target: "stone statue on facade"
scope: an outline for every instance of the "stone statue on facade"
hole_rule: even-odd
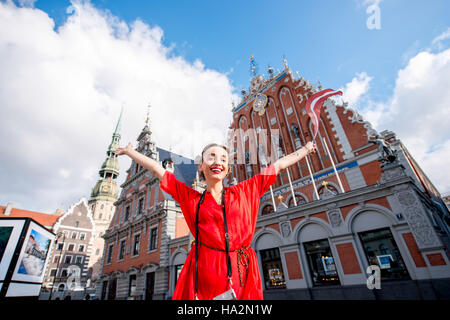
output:
[[[392,148],[391,144],[377,134],[373,140],[368,140],[369,143],[376,144],[378,148],[378,151],[381,155],[379,161],[383,163],[393,163],[397,158],[397,151]]]

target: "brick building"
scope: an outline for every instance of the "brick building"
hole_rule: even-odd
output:
[[[116,209],[114,217],[104,236],[105,242],[102,264],[102,274],[98,282],[96,295],[102,299],[164,299],[168,298],[169,278],[169,244],[172,240],[183,239],[186,243],[189,232],[178,204],[167,194],[159,188],[159,180],[148,171],[132,161],[125,183],[121,185],[122,190],[119,198],[115,203]],[[171,158],[174,171],[179,180],[191,186],[196,174],[196,167],[191,159],[185,158],[156,147],[152,139],[148,121],[138,137],[138,151],[156,160],[161,162],[165,165]]]
[[[392,299],[449,298],[450,278],[449,213],[436,189],[402,143],[393,132],[385,130],[378,135],[396,151],[396,160],[391,163],[379,162],[382,155],[376,145],[368,141],[378,133],[355,111],[328,98],[323,108],[317,142],[318,152],[307,156],[315,182],[310,179],[308,164],[305,159],[280,173],[275,184],[261,199],[259,216],[252,245],[258,257],[265,299]],[[98,295],[105,299],[148,298],[171,298],[178,275],[190,249],[190,236],[178,206],[171,198],[159,189],[159,181],[133,163],[118,201],[116,214],[105,236],[106,243],[103,264],[102,285],[98,287]],[[284,69],[276,75],[270,67],[267,76],[254,75],[249,90],[243,90],[241,102],[232,109],[232,120],[231,126],[233,170],[227,183],[232,184],[249,178],[260,171],[272,155],[281,156],[291,153],[311,139],[311,125],[305,110],[305,103],[309,96],[320,89],[301,77],[296,78],[285,60]],[[147,126],[139,137],[139,151],[160,160],[168,156],[163,149],[156,149],[150,139],[150,133]],[[378,267],[380,271],[381,290],[368,290],[366,269],[370,266]],[[185,171],[175,165],[175,176],[189,185],[194,180],[195,166]],[[342,188],[337,178],[324,143],[325,139],[342,184]]]
[[[70,292],[73,299],[83,299],[86,293],[94,293],[100,267],[104,244],[103,236],[113,217],[115,209],[114,204],[118,196],[118,187],[116,181],[119,174],[119,165],[115,151],[119,145],[120,139],[121,113],[107,151],[105,159],[99,171],[99,178],[92,190],[88,202],[84,197],[77,203],[71,206],[67,212],[60,216],[52,229],[57,235],[57,243],[51,250],[51,254],[43,285],[44,288],[52,289],[57,292],[52,294],[52,299],[63,298]],[[49,299],[49,292],[41,294],[41,299]]]
[[[258,254],[265,298],[307,299],[336,298],[379,299],[399,297],[412,298],[437,298],[449,295],[450,280],[448,211],[443,204],[439,193],[394,133],[386,130],[378,134],[397,151],[397,159],[394,163],[381,165],[380,152],[369,140],[378,133],[355,111],[328,98],[324,105],[321,116],[316,153],[308,156],[319,198],[317,199],[305,159],[280,173],[276,182],[272,187],[272,194],[268,193],[261,198],[260,213],[252,245]],[[267,78],[257,74],[253,77],[249,92],[243,92],[243,99],[233,110],[233,121],[230,127],[235,134],[235,152],[243,144],[246,155],[243,164],[234,164],[232,177],[239,182],[261,171],[261,165],[272,151],[281,156],[291,153],[311,139],[311,123],[304,107],[308,97],[320,90],[303,78],[295,78],[285,60],[284,70],[276,75],[269,69]],[[366,283],[368,265],[378,265],[381,270],[381,291],[368,290]],[[257,141],[258,146],[267,144],[266,153],[249,149],[252,137]],[[325,146],[329,148],[344,190],[339,185]],[[269,133],[261,139],[257,134],[264,129]],[[267,102],[254,108],[256,99]],[[275,147],[266,141],[276,141]],[[249,161],[253,155],[259,161]]]

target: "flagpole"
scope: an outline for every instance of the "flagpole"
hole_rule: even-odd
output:
[[[290,168],[286,168],[287,173],[290,186],[292,195],[294,201],[294,205],[297,206],[297,202],[296,201],[294,192],[290,176],[289,169]]]
[[[270,186],[270,189],[272,201],[274,209],[274,212],[276,212],[276,206],[274,198],[272,186]]]
[[[333,160],[328,147],[326,141],[324,137],[322,139],[328,154],[333,167],[335,173],[340,187],[343,194],[345,192],[341,181],[337,171]]]
[[[314,180],[310,165],[309,163],[308,156],[305,157],[309,172],[310,172],[310,174],[312,182],[315,192],[317,199],[318,200],[320,199],[319,196],[315,183],[315,180]]]

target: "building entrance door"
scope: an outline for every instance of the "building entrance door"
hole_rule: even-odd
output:
[[[148,300],[152,300],[153,298],[154,290],[155,276],[155,272],[150,272],[146,273],[146,282],[145,299]]]
[[[115,300],[116,296],[116,292],[117,280],[115,277],[114,279],[110,280],[108,294],[108,300]]]

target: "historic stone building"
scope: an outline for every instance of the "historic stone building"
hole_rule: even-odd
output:
[[[317,143],[318,151],[278,175],[277,181],[261,199],[258,221],[252,245],[258,257],[265,299],[426,299],[449,298],[450,274],[449,213],[436,189],[399,139],[390,131],[377,132],[355,111],[328,98],[323,107]],[[159,189],[159,180],[132,162],[118,202],[116,213],[105,236],[106,241],[101,280],[96,293],[104,299],[151,298],[165,299],[172,296],[179,273],[190,249],[190,236],[179,207],[170,197]],[[311,125],[304,106],[309,96],[321,89],[300,76],[296,78],[285,60],[284,69],[276,75],[271,67],[266,76],[254,74],[249,90],[242,91],[242,101],[233,108],[230,129],[233,170],[227,183],[232,184],[249,178],[256,174],[275,157],[287,155],[311,140]],[[150,156],[159,161],[170,157],[166,151],[155,147],[150,138],[150,131],[147,125],[138,138],[138,151]],[[183,168],[174,161],[176,178],[191,185],[194,180],[196,167],[190,163]]]
[[[118,187],[116,182],[119,172],[119,167],[115,151],[119,145],[120,139],[120,128],[122,113],[121,113],[107,151],[107,156],[99,171],[99,179],[92,190],[89,201],[83,198],[60,217],[54,225],[53,230],[57,235],[56,245],[51,249],[51,256],[46,271],[43,287],[49,290],[53,288],[56,293],[52,293],[52,299],[62,298],[70,293],[73,299],[83,299],[86,293],[95,293],[95,287],[98,276],[104,244],[103,236],[111,221],[115,211],[114,203],[118,196]],[[48,291],[41,295],[41,299],[50,299]]]
[[[349,298],[437,298],[450,295],[449,236],[448,211],[443,204],[439,193],[414,160],[406,148],[392,131],[384,131],[379,134],[354,110],[329,99],[325,102],[321,115],[319,133],[316,139],[317,152],[280,173],[271,191],[261,198],[260,213],[252,245],[258,254],[265,297],[294,299]],[[239,182],[260,171],[272,151],[280,157],[294,151],[311,140],[311,123],[304,107],[309,96],[320,90],[303,78],[296,78],[284,60],[284,70],[276,75],[269,69],[267,78],[257,74],[253,77],[249,92],[243,92],[243,99],[233,110],[232,130],[236,163],[233,168],[233,178]],[[366,282],[369,275],[365,272],[370,265],[379,266],[381,274],[381,290],[369,290]],[[396,161],[380,161],[384,151],[375,145],[376,139],[395,152]],[[239,163],[239,149],[243,145],[244,162]],[[329,156],[330,152],[339,176],[338,181]],[[252,138],[259,148],[251,150]],[[310,179],[309,164],[315,181]],[[252,156],[256,158],[256,162],[251,161]]]
[[[43,288],[48,289],[42,293],[40,299],[50,299],[50,292],[53,288],[51,299],[62,299],[70,293],[73,299],[83,299],[88,283],[88,266],[94,240],[95,223],[85,198],[82,198],[79,202],[75,204],[65,213],[59,218],[55,225],[53,230],[57,235],[55,245],[51,248],[49,262],[46,268],[44,277]]]
[[[115,202],[116,210],[110,225],[104,236],[105,242],[102,264],[102,274],[98,282],[96,295],[102,299],[164,299],[168,298],[169,278],[169,243],[174,240],[179,239],[187,240],[189,232],[178,204],[167,194],[159,188],[159,180],[148,171],[132,161],[125,183],[121,185],[122,190],[119,199]],[[138,151],[160,162],[168,168],[172,168],[179,180],[190,185],[195,178],[196,170],[193,160],[182,157],[157,147],[152,140],[148,117],[146,124],[138,138]]]
[[[104,246],[104,241],[103,237],[110,224],[115,212],[115,203],[118,198],[119,193],[119,189],[117,185],[116,180],[119,174],[119,164],[115,150],[119,147],[120,139],[120,131],[123,108],[121,113],[114,132],[112,136],[112,140],[106,153],[107,157],[103,163],[99,171],[99,179],[93,189],[88,203],[95,225],[94,237],[91,254],[89,261],[88,268],[90,282],[89,287],[95,290],[95,285],[99,276],[101,262]]]

